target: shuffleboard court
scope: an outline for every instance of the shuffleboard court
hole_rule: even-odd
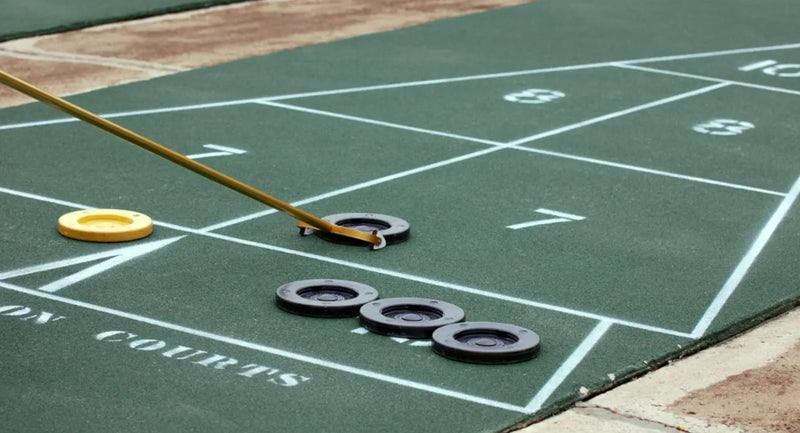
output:
[[[499,431],[552,414],[577,401],[741,331],[798,303],[800,295],[796,279],[800,182],[795,115],[800,99],[796,35],[785,17],[797,4],[775,0],[770,8],[743,2],[616,2],[546,1],[268,56],[76,96],[71,99],[127,127],[319,216],[350,212],[372,212],[400,216],[413,226],[410,240],[376,251],[299,236],[293,220],[135,147],[36,104],[0,111],[0,209],[0,342],[11,351],[3,366],[5,422],[15,431],[186,431]],[[507,365],[476,365],[445,359],[431,351],[431,341],[387,337],[367,332],[356,318],[324,319],[291,315],[274,305],[275,289],[288,282],[318,278],[356,281],[376,288],[382,298],[417,297],[438,299],[464,308],[468,320],[512,323],[535,331],[542,339],[541,353],[533,360]],[[86,208],[132,208],[154,218],[154,234],[138,241],[103,245],[71,240],[57,234],[56,219],[65,212]],[[681,18],[681,32],[669,33],[669,23]],[[748,23],[747,33],[729,23]]]

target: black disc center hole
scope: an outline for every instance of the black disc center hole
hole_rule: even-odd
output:
[[[479,330],[469,330],[460,332],[454,335],[454,339],[464,344],[479,347],[499,347],[511,345],[516,343],[519,341],[518,337],[508,332],[497,330],[477,329]]]
[[[350,218],[352,219],[347,219],[337,222],[337,225],[361,231],[370,233],[376,230],[380,231],[390,229],[391,225],[384,221],[375,219],[365,218]]]
[[[382,315],[402,322],[410,323],[437,320],[443,317],[442,311],[432,307],[412,305],[398,305],[384,308],[381,312]]]
[[[339,302],[352,299],[358,296],[358,292],[349,288],[336,286],[314,286],[298,290],[297,293],[300,297],[307,299],[324,302]]]

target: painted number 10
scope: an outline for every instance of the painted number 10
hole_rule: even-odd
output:
[[[739,67],[740,71],[748,72],[758,70],[768,75],[786,78],[796,78],[800,77],[800,64],[782,64],[774,60],[766,60]]]

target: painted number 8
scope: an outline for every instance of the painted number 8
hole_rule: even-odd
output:
[[[505,95],[504,98],[506,101],[526,104],[541,104],[550,102],[556,99],[562,98],[566,95],[559,91],[544,89],[528,89],[523,91],[513,93]]]
[[[728,136],[737,135],[755,127],[755,125],[749,122],[741,121],[730,119],[715,119],[692,127],[694,131],[701,133],[713,135]]]

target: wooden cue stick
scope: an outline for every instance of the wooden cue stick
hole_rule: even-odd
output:
[[[70,115],[112,134],[153,153],[227,187],[285,213],[318,229],[336,234],[353,238],[375,245],[381,244],[381,238],[375,235],[358,230],[336,225],[317,217],[207,166],[190,159],[183,155],[86,110],[63,99],[51,94],[5,72],[0,69],[0,82],[14,89],[65,112]]]

